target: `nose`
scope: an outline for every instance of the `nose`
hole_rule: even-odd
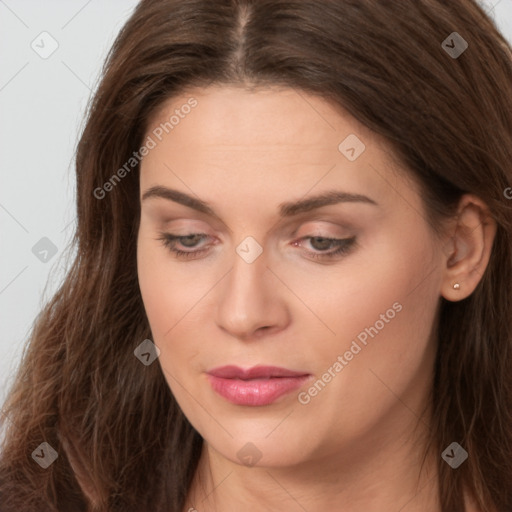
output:
[[[278,332],[286,327],[290,320],[289,309],[285,300],[282,284],[268,268],[265,251],[254,261],[249,263],[235,253],[231,270],[218,286],[218,291],[217,325],[224,331],[241,340],[248,341]]]

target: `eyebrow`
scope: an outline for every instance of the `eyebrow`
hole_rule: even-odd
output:
[[[342,203],[360,203],[378,206],[378,203],[372,199],[364,195],[346,192],[342,191],[332,190],[320,194],[296,201],[280,203],[278,207],[280,218],[289,217],[326,206]],[[146,191],[142,197],[142,201],[152,198],[161,198],[179,203],[185,206],[214,217],[218,218],[218,216],[209,204],[199,199],[177,190],[161,186],[153,186]]]

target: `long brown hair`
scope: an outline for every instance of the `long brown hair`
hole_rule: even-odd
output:
[[[498,227],[489,264],[473,294],[461,302],[441,301],[438,328],[438,354],[435,367],[431,440],[440,452],[455,440],[470,454],[466,462],[455,471],[439,457],[439,488],[443,512],[463,512],[463,488],[467,488],[482,511],[512,511],[512,203],[505,191],[512,187],[512,60],[508,43],[475,0],[412,0],[142,0],[116,40],[104,66],[101,82],[90,106],[76,153],[77,203],[77,229],[73,240],[74,260],[64,282],[36,319],[18,374],[3,408],[3,444],[0,465],[0,511],[143,511],[181,512],[204,441],[185,418],[172,395],[158,364],[142,365],[133,350],[151,335],[137,281],[136,249],[139,214],[139,165],[104,186],[143,144],[150,116],[168,99],[190,87],[212,84],[281,85],[313,93],[340,105],[366,126],[385,137],[408,171],[422,185],[424,202],[434,227],[454,212],[462,193],[474,193],[487,203]],[[44,441],[58,453],[58,459],[45,470],[30,455]],[[470,45],[460,56],[450,55],[442,43],[456,31]]]

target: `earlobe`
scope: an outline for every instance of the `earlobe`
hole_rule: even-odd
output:
[[[487,206],[478,197],[471,195],[464,195],[461,200],[450,240],[449,248],[445,253],[445,270],[442,283],[441,294],[445,299],[455,302],[467,298],[474,291],[481,279],[489,262],[497,226]]]

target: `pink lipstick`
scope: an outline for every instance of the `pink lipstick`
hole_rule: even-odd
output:
[[[231,365],[215,368],[207,372],[209,382],[214,391],[229,401],[237,405],[258,406],[269,405],[283,395],[292,391],[303,385],[311,375],[305,372],[299,372],[273,366],[256,366],[245,370],[239,367]]]

